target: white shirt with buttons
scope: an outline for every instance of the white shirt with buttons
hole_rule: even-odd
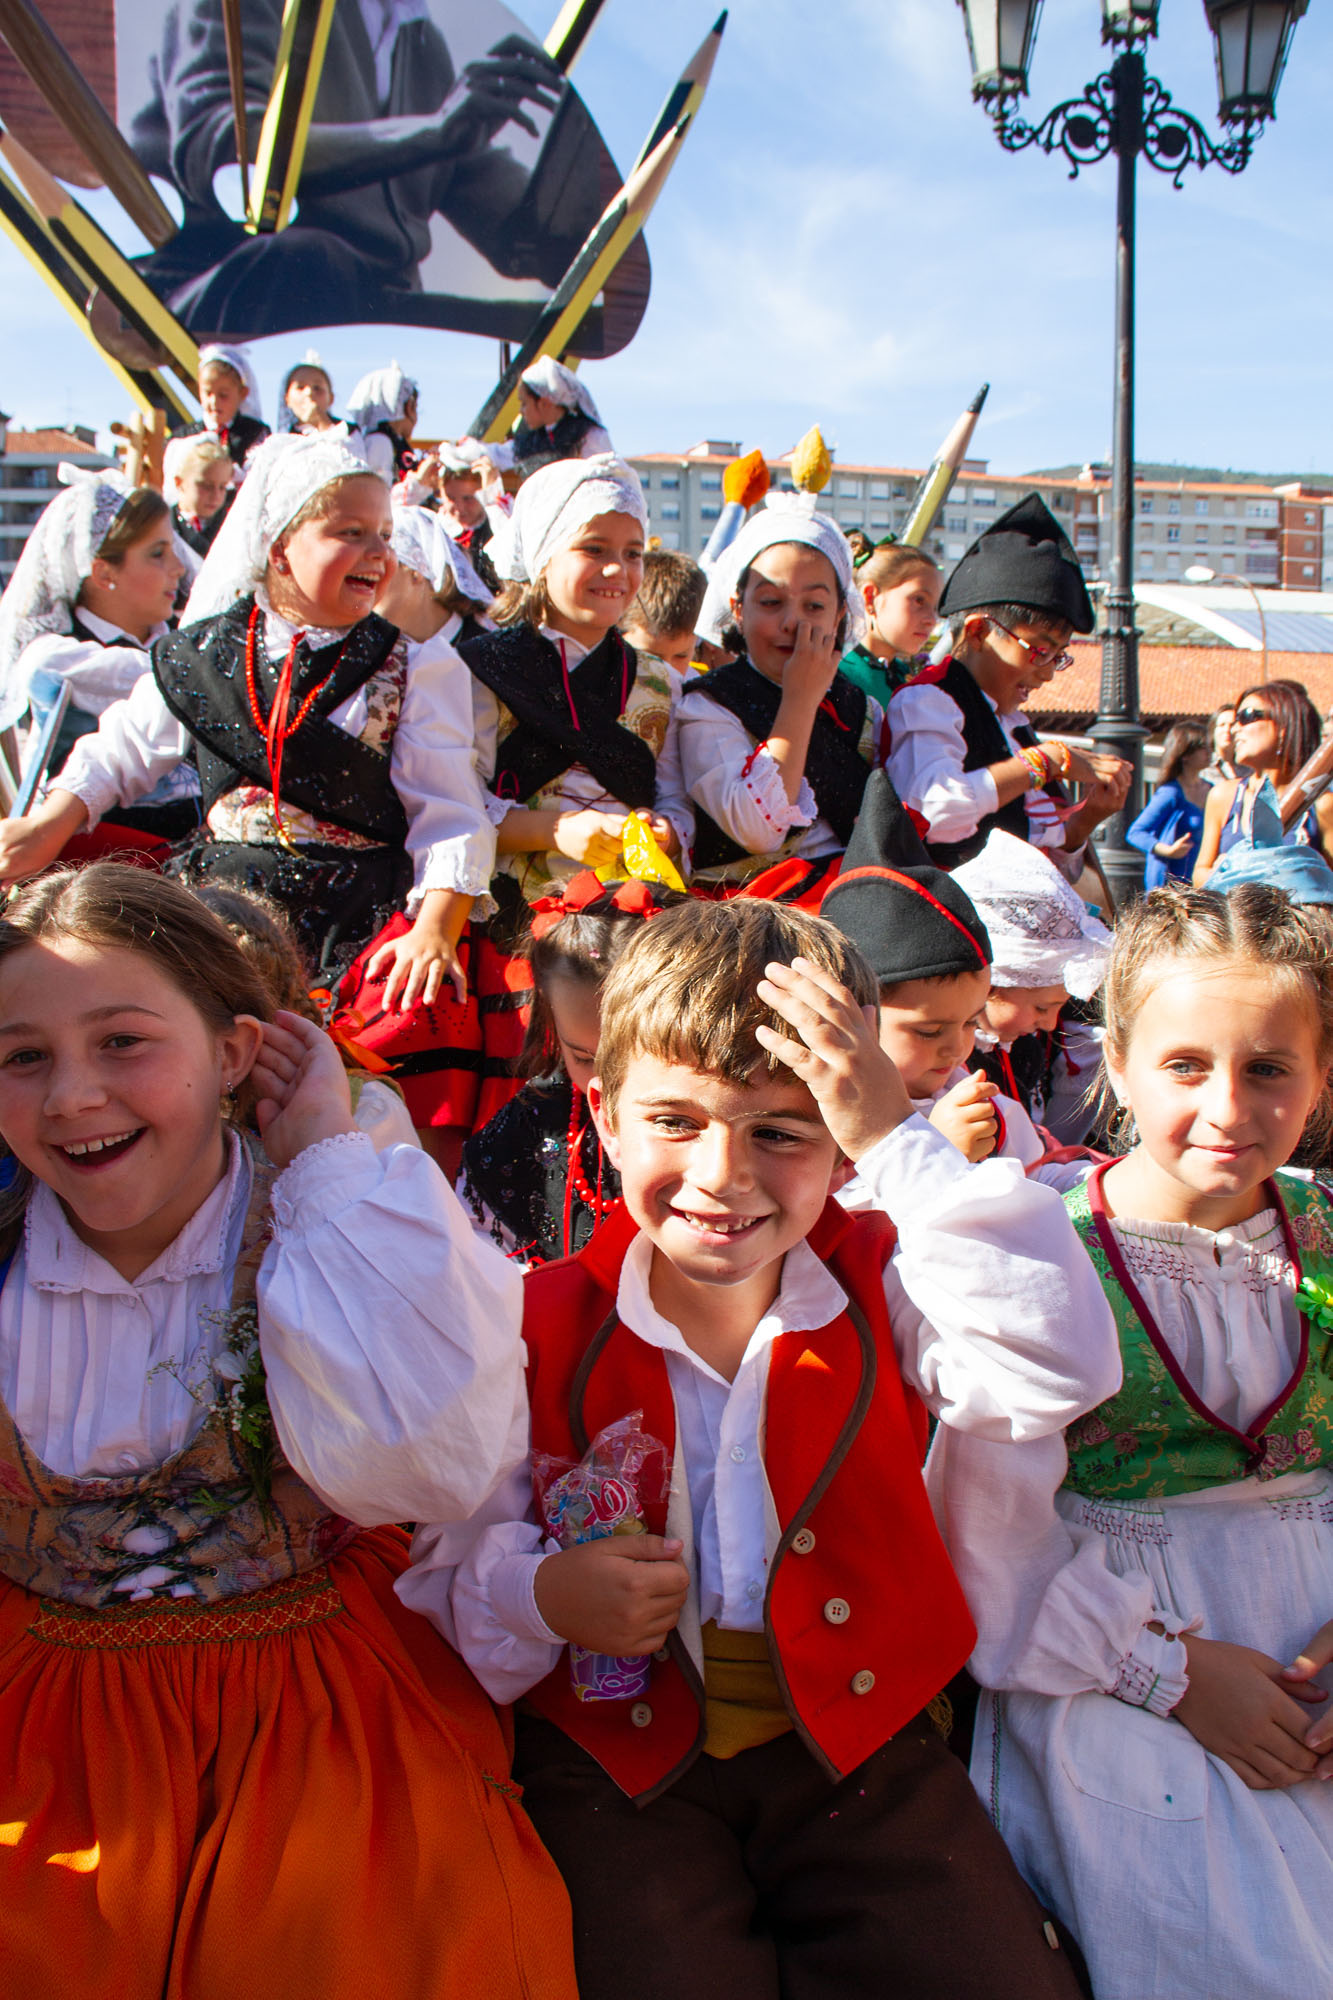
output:
[[[861,1156],[859,1179],[898,1226],[898,1245],[884,1273],[884,1291],[903,1375],[944,1423],[999,1442],[1057,1433],[1120,1385],[1120,1357],[1112,1320],[1098,1280],[1055,1191],[1026,1179],[1018,1161],[995,1159],[974,1166],[917,1114]],[[676,1411],[677,1450],[666,1532],[682,1537],[694,1585],[678,1630],[693,1653],[700,1623],[712,1617],[729,1629],[761,1631],[768,1574],[781,1534],[762,1459],[768,1360],[777,1334],[825,1325],[846,1306],[844,1290],[804,1244],[787,1254],[777,1299],[752,1336],[734,1382],[729,1384],[689,1350],[680,1332],[656,1311],[648,1292],[649,1244],[639,1237],[622,1265],[617,1304],[623,1324],[664,1354]],[[535,1609],[534,1580],[543,1555],[556,1549],[534,1522],[525,1414],[516,1411],[508,1473],[468,1524],[418,1529],[411,1568],[396,1585],[400,1598],[438,1626],[496,1701],[515,1701],[549,1672],[563,1649]],[[835,1595],[824,1608],[830,1624],[855,1617],[855,1607]],[[794,1557],[813,1549],[817,1527],[792,1539]]]

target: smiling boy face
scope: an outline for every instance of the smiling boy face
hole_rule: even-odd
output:
[[[623,1198],[631,1216],[681,1278],[702,1288],[770,1282],[776,1293],[783,1257],[813,1229],[831,1192],[850,1173],[806,1086],[788,1077],[771,1075],[763,1065],[742,1084],[640,1051],[628,1063],[616,1105],[614,1126],[607,1122],[598,1080],[590,1085],[589,1099],[610,1155],[621,1176]]]

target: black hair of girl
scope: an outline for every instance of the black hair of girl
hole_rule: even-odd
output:
[[[1276,678],[1245,689],[1236,699],[1237,714],[1251,698],[1261,700],[1278,729],[1278,753],[1281,760],[1282,783],[1288,783],[1310,758],[1318,744],[1321,732],[1320,717],[1305,687],[1294,680]]]
[[[525,1078],[546,1077],[561,1068],[561,1056],[545,985],[553,976],[582,982],[592,991],[598,990],[647,917],[690,900],[679,892],[654,884],[633,884],[634,902],[623,894],[631,884],[609,884],[604,893],[580,908],[572,909],[541,935],[529,937],[525,951],[532,969],[534,996],[525,1038],[515,1065],[515,1073]]]
[[[743,632],[733,620],[722,631],[720,642],[724,649],[739,655],[747,653]],[[844,600],[835,633],[835,644],[840,655],[845,646],[848,618],[848,611]],[[735,586],[735,600],[743,602],[753,568],[752,562],[740,573]],[[835,573],[835,589],[838,580]]]
[[[226,1031],[240,1014],[271,1019],[275,1000],[264,978],[225,926],[183,885],[145,869],[112,862],[95,862],[81,868],[55,869],[16,890],[0,920],[0,964],[20,950],[49,940],[66,939],[109,949],[134,951],[146,958],[181,992],[212,1030]],[[15,1163],[13,1176],[0,1195],[0,1255],[12,1250],[31,1190],[31,1175]],[[247,1122],[253,1113],[253,1096],[244,1083],[238,1087],[235,1123]]]
[[[1164,739],[1158,783],[1163,785],[1178,778],[1182,768],[1190,757],[1208,746],[1202,726],[1187,722],[1173,725]]]

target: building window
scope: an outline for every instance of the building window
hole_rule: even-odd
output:
[[[1307,528],[1316,526],[1316,516],[1314,512],[1306,510],[1304,514],[1304,524]]]
[[[972,493],[972,503],[975,508],[982,508],[993,509],[996,504],[996,496],[992,491],[978,490]]]
[[[1209,531],[1206,526],[1198,525],[1195,530],[1195,540],[1196,544],[1204,544],[1208,541]]]
[[[875,499],[889,499],[889,484],[884,481],[871,481],[870,486],[870,498]]]
[[[1313,539],[1307,538],[1305,542],[1305,554],[1313,554],[1317,545]]]
[[[840,479],[837,488],[839,496],[859,499],[861,495],[861,484],[858,480]]]
[[[1167,529],[1167,541],[1173,543],[1179,543],[1181,533],[1179,524],[1170,524]]]
[[[661,519],[675,521],[680,520],[680,507],[678,503],[666,503],[660,509]]]
[[[663,490],[676,491],[680,486],[680,479],[678,474],[672,473],[662,473],[660,477],[660,485]]]
[[[1307,564],[1302,566],[1302,575],[1307,578],[1313,578],[1315,573],[1314,565]]]
[[[1151,515],[1154,510],[1154,501],[1151,495],[1140,496],[1139,508],[1141,515]]]
[[[891,525],[890,517],[885,514],[872,514],[870,518],[870,525],[873,530],[887,530]]]
[[[701,519],[705,521],[716,521],[720,516],[721,509],[716,505],[706,504],[700,508]]]
[[[1245,503],[1245,514],[1247,519],[1265,521],[1275,521],[1278,517],[1277,503],[1272,501],[1255,501]]]
[[[1236,537],[1236,530],[1232,527],[1226,527],[1223,531],[1223,542],[1229,544],[1234,544]]]
[[[946,522],[946,529],[951,532],[966,533],[968,528],[967,516],[949,516]]]
[[[1168,554],[1167,559],[1167,565],[1168,571],[1173,572],[1178,571],[1180,561],[1179,556],[1173,552]]]
[[[1235,500],[1225,500],[1223,503],[1223,512],[1225,516],[1235,516],[1237,509]]]
[[[706,473],[702,475],[700,483],[702,488],[707,491],[719,491],[722,487],[722,475],[715,473]]]
[[[1209,502],[1207,498],[1196,498],[1194,505],[1194,510],[1196,515],[1207,515],[1209,511]]]
[[[680,538],[678,530],[663,531],[660,538],[663,548],[674,549],[679,549]]]
[[[1140,551],[1139,564],[1141,570],[1148,571],[1153,569],[1155,560],[1153,551],[1149,550]]]
[[[1179,515],[1181,512],[1181,501],[1177,498],[1170,498],[1167,504],[1167,511],[1169,515]]]

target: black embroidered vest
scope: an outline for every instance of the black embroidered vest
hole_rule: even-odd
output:
[[[968,669],[959,660],[950,658],[942,671],[930,668],[907,685],[934,684],[961,710],[964,745],[963,770],[972,771],[1011,759],[1014,754],[993,707]],[[980,820],[973,834],[962,841],[948,842],[925,839],[930,859],[937,865],[950,870],[973,858],[983,848],[991,830],[997,826],[1025,842],[1030,836],[1030,826],[1023,793]]]
[[[383,665],[399,639],[398,629],[372,613],[354,626],[344,643],[312,652],[301,645],[293,678],[293,712],[307,691],[329,676],[301,727],[284,744],[281,802],[387,845],[402,846],[407,832],[406,813],[391,780],[388,752],[356,739],[327,719]],[[269,787],[270,778],[265,741],[251,714],[245,668],[247,626],[254,599],[246,597],[220,616],[164,637],[152,649],[153,671],[165,704],[194,739],[206,814],[222,795],[247,782]],[[263,715],[269,714],[278,675],[257,647],[256,682]]]
[[[579,410],[571,410],[561,417],[552,429],[522,427],[513,437],[514,460],[525,476],[547,464],[578,457],[583,440],[594,426],[591,419]]]
[[[513,713],[516,724],[500,744],[491,789],[500,797],[527,802],[574,765],[581,765],[595,776],[609,796],[630,809],[651,810],[656,797],[656,765],[651,747],[621,724],[622,702],[634,686],[637,670],[635,653],[614,629],[570,672],[567,698],[557,647],[525,623],[459,640],[457,649],[473,674]]]
[[[814,719],[804,773],[814,795],[821,815],[845,849],[856,820],[870,768],[858,749],[867,713],[867,695],[839,671]],[[782,687],[757,671],[746,657],[742,656],[686,683],[683,693],[700,692],[737,717],[758,744],[772,733],[781,701]],[[696,871],[721,866],[743,857],[748,851],[723,831],[696,802],[696,833],[692,859]]]

